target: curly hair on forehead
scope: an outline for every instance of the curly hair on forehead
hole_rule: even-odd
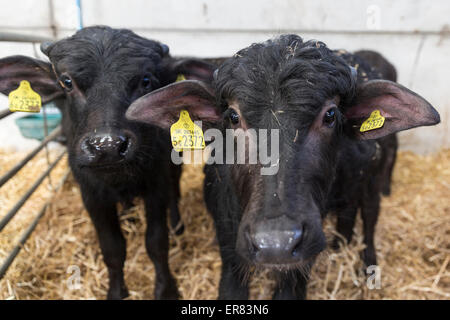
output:
[[[105,26],[92,26],[80,30],[72,36],[55,42],[46,48],[46,53],[57,69],[59,64],[63,64],[73,77],[79,81],[81,87],[89,87],[98,72],[102,71],[110,78],[114,77],[126,79],[135,75],[143,66],[151,64],[154,68],[157,75],[161,72],[160,67],[160,63],[164,57],[168,56],[168,47],[157,41],[144,38],[129,30],[125,29],[115,29]]]
[[[55,43],[47,49],[47,54],[64,56],[65,55],[73,55],[77,53],[95,55],[100,56],[117,54],[117,50],[127,51],[131,57],[144,55],[155,56],[155,55],[164,56],[168,54],[168,48],[157,41],[141,37],[132,31],[127,29],[115,29],[105,26],[91,26],[80,30],[71,36]],[[75,53],[74,47],[77,49]]]
[[[291,34],[280,36],[262,43],[257,43],[239,51],[221,66],[218,72],[216,83],[217,96],[221,105],[225,106],[230,99],[236,99],[243,105],[244,112],[255,123],[263,119],[262,110],[269,108],[273,110],[294,111],[293,117],[301,111],[301,118],[312,118],[318,113],[325,100],[339,94],[342,109],[354,98],[356,83],[349,66],[344,59],[333,53],[323,42],[312,40],[305,42],[300,36]]]

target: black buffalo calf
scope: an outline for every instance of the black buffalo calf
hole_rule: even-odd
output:
[[[215,126],[225,134],[226,129],[240,129],[241,134],[253,129],[279,130],[279,158],[270,168],[260,161],[256,164],[228,164],[212,163],[205,166],[205,198],[208,209],[213,214],[223,263],[219,294],[219,298],[232,299],[244,299],[248,297],[247,273],[251,266],[272,268],[278,276],[274,297],[280,299],[304,298],[310,269],[316,257],[326,246],[321,219],[329,211],[336,211],[338,217],[337,230],[349,240],[351,236],[356,213],[360,207],[364,226],[364,240],[367,247],[364,252],[364,260],[367,265],[375,264],[376,260],[373,238],[380,202],[380,194],[385,176],[385,156],[379,139],[401,130],[439,123],[439,114],[427,101],[415,93],[392,81],[376,79],[376,74],[362,65],[351,64],[352,59],[362,60],[349,54],[343,56],[327,48],[324,43],[316,41],[305,42],[297,35],[283,35],[278,38],[244,48],[218,68],[213,86],[199,81],[185,81],[172,84],[148,94],[134,102],[127,111],[127,119],[146,122],[167,128],[178,119],[180,110],[186,109],[194,120],[202,120],[206,127]],[[361,132],[360,128],[375,111],[386,119],[381,127]],[[263,167],[276,169],[276,174],[261,174]],[[223,153],[236,152],[226,149]]]
[[[116,206],[117,202],[122,202],[127,206],[136,196],[144,198],[147,218],[146,245],[148,254],[154,264],[156,273],[155,299],[172,299],[178,297],[176,282],[170,272],[168,264],[168,229],[166,221],[166,210],[170,209],[171,224],[174,228],[181,225],[178,209],[180,166],[173,165],[170,159],[170,139],[167,133],[159,128],[128,121],[125,117],[125,113],[130,104],[139,97],[175,81],[178,74],[183,74],[187,79],[212,80],[212,65],[192,59],[175,59],[170,57],[168,47],[159,42],[143,38],[128,30],[100,26],[82,29],[72,36],[53,43],[42,43],[41,50],[50,58],[50,63],[23,56],[12,56],[0,60],[0,91],[5,94],[17,88],[21,80],[28,80],[34,90],[41,95],[43,103],[57,99],[63,114],[63,132],[66,137],[71,169],[80,186],[83,202],[95,226],[109,276],[108,299],[119,299],[127,296],[128,292],[124,282],[123,268],[126,255],[126,243],[121,231]]]

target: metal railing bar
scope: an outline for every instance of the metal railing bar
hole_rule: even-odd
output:
[[[47,209],[54,197],[48,199],[30,225],[26,230],[21,236],[17,245],[13,249],[0,267],[0,280],[5,275],[8,269],[13,262],[25,243],[28,239],[36,227],[38,223],[45,213]],[[63,177],[55,189],[55,195],[59,190],[64,184],[70,172],[70,169],[67,170]]]
[[[54,39],[47,37],[31,35],[22,34],[16,33],[4,32],[0,32],[0,41],[15,42],[29,42],[33,43],[49,41],[55,40]]]
[[[9,109],[5,109],[5,110],[0,111],[0,119],[2,119],[12,114],[12,113]]]
[[[44,124],[44,135],[45,137],[48,136],[48,125],[46,108],[42,108]],[[50,165],[50,157],[48,147],[48,145],[46,145],[45,148],[45,152],[46,156],[47,164]],[[49,174],[48,178],[49,182],[49,185],[53,188],[51,176]]]
[[[48,168],[38,179],[32,186],[22,197],[16,204],[0,221],[0,231],[4,230],[3,229],[7,224],[15,215],[18,211],[23,205],[26,201],[34,192],[39,186],[46,177],[52,170],[60,160],[66,153],[68,151],[64,150],[57,158]]]
[[[22,160],[0,178],[0,187],[1,187],[10,179],[22,168],[26,165],[27,162],[31,159],[46,145],[51,141],[57,138],[61,133],[61,127],[59,126],[53,130],[50,135],[47,136],[41,143],[41,144],[32,151]]]

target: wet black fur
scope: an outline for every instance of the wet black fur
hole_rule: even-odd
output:
[[[64,128],[67,139],[70,166],[76,179],[80,185],[83,201],[92,219],[98,234],[100,245],[109,274],[109,281],[108,299],[120,299],[128,295],[123,276],[123,267],[126,255],[126,244],[120,228],[116,205],[119,201],[129,205],[134,197],[143,197],[147,214],[146,248],[149,256],[155,265],[156,274],[155,298],[160,299],[178,298],[178,293],[175,281],[168,268],[168,230],[166,222],[166,210],[170,208],[173,227],[179,223],[179,215],[177,205],[179,194],[178,186],[181,168],[172,164],[170,160],[170,139],[167,133],[157,128],[131,122],[126,120],[124,114],[131,102],[148,92],[174,81],[177,75],[169,66],[170,59],[167,48],[156,41],[145,39],[126,29],[114,29],[107,27],[90,27],[81,30],[73,36],[54,43],[45,50],[58,76],[66,72],[74,81],[85,99],[67,93],[64,110]],[[103,128],[113,128],[113,130],[128,130],[136,136],[136,152],[121,165],[98,169],[85,166],[80,148],[80,142],[86,135]],[[143,75],[150,76],[151,86],[143,89],[140,85]]]
[[[239,230],[247,217],[243,216],[249,198],[257,193],[258,210],[263,212],[252,221],[258,221],[284,214],[309,224],[311,248],[304,248],[304,263],[297,268],[275,273],[278,279],[273,298],[280,299],[305,298],[309,271],[318,253],[324,249],[321,227],[316,221],[332,210],[338,215],[337,229],[347,241],[351,240],[357,210],[360,209],[364,225],[364,238],[367,248],[364,252],[364,260],[367,265],[376,264],[373,240],[376,221],[378,216],[382,183],[385,179],[386,153],[394,136],[376,140],[356,141],[345,135],[342,129],[344,119],[343,114],[354,98],[357,84],[370,79],[382,78],[380,72],[361,57],[345,52],[331,51],[323,43],[316,41],[305,42],[297,35],[286,35],[263,43],[255,44],[239,52],[220,67],[215,84],[217,103],[225,111],[231,101],[238,101],[243,115],[250,128],[280,128],[280,170],[276,177],[254,178],[260,173],[250,172],[246,166],[213,164],[205,166],[205,198],[208,209],[214,217],[223,265],[219,293],[219,299],[248,299],[248,278],[252,263],[237,252]],[[312,152],[303,143],[310,127],[326,100],[340,95],[338,122],[328,143],[320,145]],[[318,215],[310,215],[296,211],[296,205],[305,204],[301,194],[311,195],[319,209]],[[277,202],[270,197],[281,179],[285,182],[287,189]],[[349,65],[358,67],[358,78],[352,77]],[[230,126],[224,118],[222,130]],[[292,142],[297,130],[299,138],[297,142]],[[338,246],[338,238],[333,245]]]

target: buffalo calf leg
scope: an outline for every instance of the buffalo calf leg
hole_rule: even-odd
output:
[[[249,274],[246,269],[246,263],[242,262],[235,252],[235,246],[237,233],[233,232],[230,233],[230,230],[234,230],[236,226],[225,223],[218,223],[216,218],[214,216],[216,225],[216,235],[219,245],[222,263],[220,283],[219,284],[219,299],[224,300],[248,300],[249,289],[248,286]]]
[[[126,242],[121,231],[115,202],[106,202],[95,198],[87,199],[83,197],[85,206],[89,213],[97,232],[99,242],[104,261],[107,267],[109,276],[109,287],[107,295],[107,299],[122,299],[128,296],[128,292],[124,280],[123,268],[126,256]]]
[[[176,196],[172,197],[171,197],[169,206],[170,218],[171,226],[173,230],[173,232],[177,235],[181,235],[184,231],[184,225],[181,219],[178,206],[179,194],[179,192]],[[177,189],[178,189],[178,185],[173,187]]]
[[[147,252],[155,267],[155,286],[154,293],[155,299],[178,299],[179,296],[175,280],[171,274],[168,264],[168,253],[169,247],[168,228],[166,218],[166,213],[167,205],[162,200],[152,197],[150,199],[146,199],[145,202],[147,222],[146,239],[146,246]]]
[[[350,243],[352,239],[353,234],[353,230],[355,223],[357,211],[357,206],[351,206],[341,210],[337,214],[337,225],[336,229],[344,238],[348,242],[346,243]],[[332,248],[337,250],[339,247],[339,243],[342,239],[340,237],[336,236],[333,241]]]
[[[369,192],[364,195],[361,211],[362,215],[364,235],[364,242],[366,247],[363,253],[363,261],[365,262],[366,266],[375,265],[377,264],[376,259],[376,254],[374,244],[374,237],[375,229],[378,218],[380,207],[380,197],[379,192],[375,191],[373,192]]]
[[[382,189],[382,193],[387,196],[390,196],[391,190],[392,176],[396,160],[398,144],[397,138],[394,134],[391,138],[390,136],[391,144],[386,148],[385,153],[386,153],[382,170],[383,182]]]
[[[224,300],[248,300],[248,282],[245,275],[239,267],[239,264],[235,262],[231,257],[227,259],[222,259],[222,266],[221,277],[219,287],[219,299]]]
[[[170,215],[170,219],[171,225],[173,230],[176,235],[181,235],[184,231],[184,226],[179,213],[178,203],[180,196],[180,188],[179,183],[181,175],[182,169],[181,165],[173,165],[177,166],[171,170],[172,190],[172,196],[169,205]]]

